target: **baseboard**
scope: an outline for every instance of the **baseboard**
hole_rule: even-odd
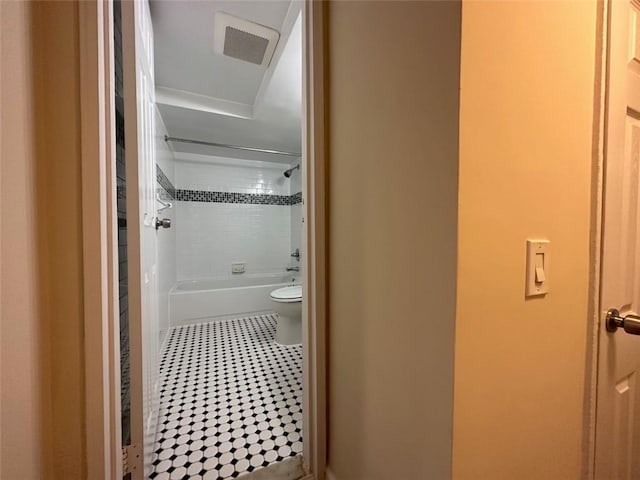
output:
[[[248,473],[239,476],[237,480],[283,480],[296,479],[300,480],[307,479],[308,476],[305,475],[301,455],[294,456]]]
[[[273,310],[262,310],[260,311],[246,312],[205,317],[182,320],[171,322],[170,327],[178,327],[190,325],[196,325],[206,323],[243,318],[265,315],[274,314]]]

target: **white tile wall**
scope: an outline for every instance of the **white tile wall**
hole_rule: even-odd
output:
[[[177,267],[177,280],[189,280],[231,275],[231,263],[246,262],[246,273],[256,273],[282,271],[290,264],[291,242],[291,206],[236,204],[176,201]],[[267,163],[258,166],[255,162],[243,165],[241,161],[234,160],[239,166],[179,161],[175,165],[176,188],[198,190],[285,195],[290,195],[290,182],[282,174],[289,166]]]
[[[158,291],[158,327],[161,346],[164,342],[169,326],[169,291],[175,285],[177,277],[176,272],[176,212],[175,207],[164,211],[160,214],[164,218],[169,218],[172,222],[172,227],[168,229],[161,229],[157,231],[157,239]],[[156,162],[175,186],[174,156],[164,139],[166,132],[161,116],[156,108]]]
[[[291,194],[297,193],[301,191],[301,177],[302,179],[301,169],[297,169],[292,172],[291,176],[288,180],[290,185],[289,186]],[[299,164],[299,162],[295,162],[292,166]]]
[[[230,275],[232,262],[246,262],[246,273],[255,273],[281,271],[287,266],[290,250],[290,207],[273,205],[258,205],[193,202],[177,202],[177,280],[188,280]]]
[[[302,204],[298,204],[290,207],[290,211],[291,239],[291,251],[294,252],[296,248],[300,250],[302,256],[303,255],[301,238],[302,230]],[[292,265],[296,266],[300,266],[301,262],[296,262],[295,259],[292,259]]]
[[[302,205],[300,204],[290,206],[291,241],[291,252],[295,251],[296,248],[300,249],[302,255],[304,255],[301,244],[302,222]],[[302,189],[301,180],[301,170],[299,169],[293,172],[289,180],[290,182],[290,188],[291,194],[299,193]],[[292,257],[291,261],[291,265],[296,266],[300,266],[303,262],[297,262]]]
[[[282,174],[289,166],[264,162],[255,162],[245,163],[240,160],[235,160],[235,165],[229,165],[225,163],[218,163],[212,164],[181,161],[176,162],[176,187],[182,189],[259,194],[290,195],[289,181]],[[228,162],[230,159],[219,159]],[[211,157],[214,162],[217,157]]]

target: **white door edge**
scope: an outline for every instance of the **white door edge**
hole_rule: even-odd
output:
[[[80,30],[80,82],[81,98],[80,111],[81,119],[82,181],[84,326],[85,338],[85,431],[87,458],[87,478],[106,480],[122,477],[122,455],[120,413],[120,363],[118,321],[117,226],[115,219],[115,124],[113,106],[113,22],[111,4],[107,2],[79,2]]]
[[[598,121],[594,127],[593,150],[592,187],[593,195],[592,199],[589,280],[589,299],[587,323],[587,341],[585,371],[585,409],[583,431],[583,465],[582,470],[585,478],[593,480],[595,473],[595,436],[597,397],[599,331],[601,304],[600,292],[604,194],[604,173],[606,112],[607,42],[609,1],[597,3],[598,18],[595,59],[594,118]]]
[[[303,202],[303,227],[302,240],[307,252],[304,267],[306,277],[304,282],[303,331],[303,451],[305,469],[316,478],[321,479],[325,477],[327,446],[327,398],[326,375],[327,353],[327,303],[326,254],[327,250],[326,227],[326,200],[325,181],[327,173],[326,156],[324,61],[325,55],[323,34],[325,18],[323,2],[305,0],[303,7],[303,115],[303,158],[302,181],[305,186]]]

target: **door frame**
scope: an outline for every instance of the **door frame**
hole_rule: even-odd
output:
[[[80,113],[82,164],[83,269],[85,392],[85,425],[87,477],[93,480],[114,480],[122,477],[122,452],[120,418],[120,378],[118,273],[115,174],[115,114],[112,107],[114,103],[113,34],[112,0],[102,1],[79,2],[80,79],[81,95]],[[324,480],[326,467],[327,416],[326,397],[327,331],[327,166],[325,96],[326,87],[325,52],[325,3],[313,0],[303,0],[303,130],[304,166],[306,191],[303,204],[307,258],[305,271],[306,307],[303,313],[306,328],[303,338],[304,365],[303,372],[304,457],[308,480]]]
[[[116,206],[115,185],[115,121],[113,84],[114,76],[112,57],[113,47],[113,22],[111,2],[79,2],[80,84],[80,127],[81,131],[83,286],[85,388],[85,428],[87,477],[99,480],[108,480],[122,477],[122,455],[120,414],[119,319]]]
[[[607,306],[602,304],[601,289],[605,195],[605,172],[607,159],[606,150],[606,131],[608,122],[609,70],[608,64],[610,53],[609,37],[611,28],[611,2],[624,0],[606,0],[596,3],[597,11],[593,119],[591,199],[591,222],[589,276],[589,296],[585,372],[582,477],[591,480],[595,479],[597,406],[600,329]]]

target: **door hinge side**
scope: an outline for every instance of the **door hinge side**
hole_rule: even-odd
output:
[[[132,473],[138,469],[140,461],[141,456],[139,447],[136,443],[131,445],[123,446],[122,449],[122,460],[123,474],[126,475]]]

